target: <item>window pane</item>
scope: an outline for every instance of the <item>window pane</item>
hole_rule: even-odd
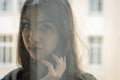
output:
[[[92,64],[101,64],[101,52],[102,42],[102,38],[100,37],[90,37],[88,38],[89,40],[89,63]]]
[[[89,11],[92,12],[101,12],[102,11],[102,7],[103,5],[102,0],[89,0]]]
[[[8,12],[12,11],[12,0],[0,0],[0,12]]]
[[[4,35],[6,36],[2,35],[0,37],[0,63],[10,63],[11,61],[11,56],[12,44],[11,46],[12,41],[12,37],[9,35]]]

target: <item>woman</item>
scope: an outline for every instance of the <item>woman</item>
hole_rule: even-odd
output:
[[[67,0],[27,0],[24,5],[21,14],[21,20],[19,32],[18,45],[18,61],[21,65],[22,67],[11,72],[2,79],[3,80],[96,80],[91,74],[83,72],[81,68],[79,68],[78,63],[78,54],[76,50],[75,35],[74,25],[72,12],[69,4]]]

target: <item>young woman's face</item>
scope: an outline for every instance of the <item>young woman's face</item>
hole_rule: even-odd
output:
[[[24,17],[23,18],[23,28],[22,33],[23,41],[27,50],[32,58],[35,59],[39,60],[49,55],[50,54],[56,49],[58,41],[58,35],[57,26],[53,24],[46,14],[44,13],[45,12],[35,7],[30,7],[32,8],[28,8],[26,12]]]

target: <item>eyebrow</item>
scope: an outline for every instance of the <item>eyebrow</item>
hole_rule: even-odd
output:
[[[23,23],[25,21],[30,22],[30,20],[25,17],[22,17]]]
[[[52,21],[48,20],[43,20],[45,21],[39,21],[39,24],[44,23],[49,23],[55,25]]]
[[[51,21],[47,20],[42,21],[40,22],[39,20],[39,23],[43,23],[47,22],[51,23]]]
[[[24,16],[22,18],[23,22],[31,22],[29,19]],[[39,20],[40,25],[41,23],[45,23],[46,22],[51,24],[52,23],[54,25],[50,20],[45,20],[40,22]]]

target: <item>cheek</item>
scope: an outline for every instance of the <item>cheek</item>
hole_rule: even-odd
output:
[[[46,43],[46,47],[47,51],[52,51],[50,52],[54,51],[57,46],[58,42],[58,35],[56,34],[54,34],[52,35],[48,37],[47,37],[46,41],[47,39]]]
[[[28,33],[24,32],[22,32],[22,35],[23,41],[26,47],[27,45],[28,47],[29,42],[28,38],[29,40],[29,36]]]

